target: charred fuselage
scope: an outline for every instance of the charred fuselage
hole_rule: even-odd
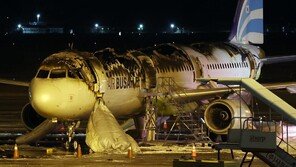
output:
[[[122,54],[115,53],[115,50],[108,48],[98,51],[93,54],[85,52],[67,51],[57,53],[50,56],[43,61],[35,77],[30,84],[30,98],[31,104],[38,114],[46,118],[56,118],[59,120],[76,120],[87,119],[92,111],[97,100],[102,100],[114,115],[116,117],[128,117],[145,112],[145,93],[150,92],[157,87],[159,78],[164,77],[172,78],[177,85],[182,89],[193,90],[203,87],[201,83],[195,80],[200,78],[235,77],[244,78],[249,77],[251,78],[259,78],[261,65],[259,59],[262,55],[261,49],[248,45],[235,45],[227,43],[200,43],[189,46],[181,46],[173,44],[164,44],[157,46],[144,49],[128,51]],[[175,111],[166,110],[165,115],[174,114]]]

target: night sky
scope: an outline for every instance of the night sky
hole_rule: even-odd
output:
[[[131,28],[136,26],[140,23],[144,24],[146,29],[156,29],[160,27],[164,27],[173,22],[181,27],[193,29],[204,28],[217,29],[217,25],[226,28],[230,28],[233,16],[235,11],[237,0],[193,0],[171,1],[166,0],[124,1],[104,0],[106,1],[96,0],[89,0],[85,1],[81,0],[27,0],[7,0],[1,1],[0,12],[1,16],[0,21],[9,16],[12,22],[18,23],[35,21],[37,12],[41,14],[40,20],[56,24],[75,26],[89,26],[97,22],[101,25],[124,28]],[[293,0],[264,0],[265,16],[265,24],[287,24],[296,22],[296,12],[295,8],[296,4]]]

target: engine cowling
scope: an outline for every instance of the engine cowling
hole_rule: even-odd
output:
[[[228,129],[235,128],[242,128],[243,124],[247,117],[251,117],[252,115],[250,110],[248,106],[243,101],[237,100],[224,99],[220,99],[213,102],[207,107],[204,114],[205,122],[209,129],[213,132],[217,134],[227,134],[228,130]]]
[[[35,110],[31,105],[30,103],[29,103],[25,105],[22,110],[21,117],[22,121],[26,127],[27,129],[32,130],[43,122],[46,118],[45,118],[38,114]]]

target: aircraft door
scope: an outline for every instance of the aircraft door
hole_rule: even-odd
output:
[[[140,60],[143,71],[144,69],[145,77],[145,85],[146,89],[148,89],[155,88],[157,83],[156,82],[156,70],[154,66],[153,61],[147,56],[139,56],[138,59]]]
[[[95,79],[94,86],[93,85],[93,90],[101,95],[106,92],[107,86],[107,78],[105,74],[105,72],[102,65],[101,64],[95,57],[91,57],[86,60],[87,63],[90,67],[92,72]]]

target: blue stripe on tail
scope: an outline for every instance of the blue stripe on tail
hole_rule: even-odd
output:
[[[263,43],[263,0],[239,0],[236,11],[236,14],[233,23],[232,29],[230,34],[229,39],[231,42],[240,43],[254,43],[259,44]],[[256,34],[256,36],[253,35]]]

